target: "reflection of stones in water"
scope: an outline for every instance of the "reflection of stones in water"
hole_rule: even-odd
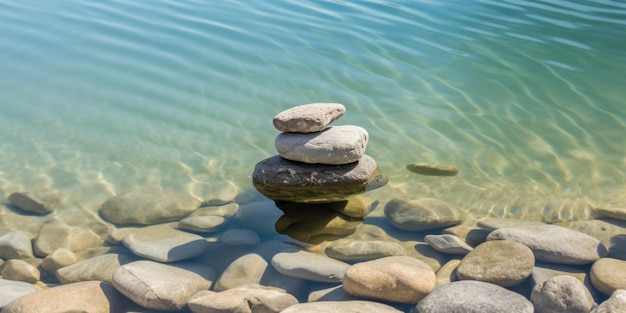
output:
[[[318,244],[324,241],[336,239],[353,233],[358,225],[363,222],[373,202],[363,197],[354,196],[345,200],[330,202],[310,202],[304,203],[281,201],[276,202],[277,207],[281,209],[284,213],[275,224],[276,231],[289,236],[300,241],[314,244]]]

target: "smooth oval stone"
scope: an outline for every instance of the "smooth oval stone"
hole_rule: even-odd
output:
[[[302,133],[317,132],[323,130],[330,124],[342,116],[346,110],[342,104],[336,103],[310,103],[312,104],[299,105],[283,111],[277,114],[273,119],[273,124],[276,129],[283,132],[293,132]]]
[[[457,269],[456,274],[460,280],[477,280],[496,284],[504,287],[508,287],[516,285],[524,281],[531,273],[535,263],[534,255],[530,248],[518,242],[506,240],[500,240],[498,241],[488,241],[478,246],[464,257]]]
[[[41,266],[45,271],[51,274],[54,274],[56,270],[73,264],[78,262],[77,255],[73,252],[67,249],[63,248],[59,248],[54,251],[43,259]]]
[[[104,218],[113,223],[123,225],[132,224],[149,225],[178,220],[185,217],[200,207],[201,201],[187,194],[183,194],[170,190],[153,187],[143,187],[134,189],[128,193],[112,197],[103,203],[100,212]]]
[[[531,225],[525,226],[496,229],[488,235],[487,240],[510,240],[519,242],[527,246],[533,251],[536,260],[564,264],[589,264],[608,254],[606,247],[597,239],[583,233],[559,226],[551,225]]]
[[[256,284],[260,283],[261,279],[269,264],[263,257],[255,253],[251,253],[242,256],[233,261],[223,272],[215,283],[214,291],[222,291],[251,284]]]
[[[556,276],[542,283],[535,285],[531,293],[530,299],[537,312],[554,313],[562,312],[579,313],[589,313],[594,306],[594,300],[591,294],[584,284],[574,277],[565,275]]]
[[[58,206],[62,199],[61,191],[49,189],[41,189],[39,190],[21,192],[15,192],[8,196],[8,200],[10,204],[21,209],[23,211],[42,214],[50,213]]]
[[[415,303],[421,300],[425,297],[435,288],[436,282],[435,274],[432,268],[425,263],[412,257],[400,256],[391,256],[371,261],[358,263],[350,267],[346,273],[343,280],[343,285],[346,292],[351,295],[359,297],[370,298],[403,303]]]
[[[17,259],[30,258],[34,257],[30,235],[26,232],[22,231],[11,231],[0,235],[0,258],[5,259]]]
[[[257,163],[252,174],[252,181],[256,189],[265,196],[273,200],[293,201],[334,200],[341,200],[350,195],[366,192],[368,186],[380,173],[376,161],[367,155],[363,155],[357,162],[341,165],[310,164],[288,160],[277,155]]]
[[[361,313],[365,312],[372,313],[401,313],[402,311],[388,305],[371,301],[359,300],[355,300],[353,301],[324,301],[303,303],[295,304],[284,310],[280,313],[309,313],[330,312],[353,313]]]
[[[438,251],[449,254],[467,254],[474,249],[466,243],[460,238],[456,236],[448,234],[443,234],[441,235],[426,235],[424,238],[425,242]]]
[[[330,258],[323,255],[305,251],[299,251],[295,252],[284,252],[278,253],[272,257],[271,262],[272,266],[279,272],[287,276],[299,278],[313,281],[334,283],[335,282],[341,282],[350,265],[341,261]]]
[[[598,307],[591,311],[591,313],[618,313],[622,312],[624,307],[626,307],[626,290],[616,290],[610,297],[610,298],[600,304]]]
[[[34,266],[22,260],[17,259],[13,259],[5,262],[2,266],[2,270],[0,271],[0,275],[6,279],[25,282],[32,283],[36,283],[40,278],[41,274],[39,270]]]
[[[235,246],[241,245],[246,246],[253,246],[259,244],[261,240],[259,235],[255,232],[249,229],[236,228],[234,229],[230,229],[225,231],[221,234],[220,241],[226,245]]]
[[[151,261],[136,261],[121,266],[114,273],[112,282],[116,289],[136,303],[146,308],[161,310],[180,310],[184,308],[191,297],[199,291],[209,289],[216,276],[215,271],[206,265],[182,262],[174,264],[163,264]]]
[[[178,226],[179,229],[187,230],[197,232],[214,232],[218,230],[225,224],[226,220],[224,217],[218,216],[190,216],[192,217],[187,217],[179,221]]]
[[[454,282],[436,287],[433,292],[417,304],[416,308],[417,312],[422,313],[459,312],[468,313],[534,313],[533,304],[521,295],[497,285],[479,281],[467,280]]]
[[[89,281],[57,286],[32,293],[26,295],[9,303],[2,311],[4,313],[39,313],[43,312],[50,313],[82,312],[87,313],[97,313],[126,312],[126,309],[131,305],[130,301],[116,290],[111,284],[98,281]]]
[[[406,168],[410,171],[418,174],[430,176],[453,176],[457,175],[459,171],[455,166],[435,163],[413,163],[411,164],[407,164]]]
[[[160,262],[171,262],[178,261],[194,257],[204,252],[208,246],[208,242],[203,237],[189,233],[162,226],[153,226],[135,230],[123,238],[123,244],[131,250],[136,255]]]
[[[268,287],[257,285],[250,285],[243,287],[239,287],[219,292],[204,295],[199,297],[195,297],[187,303],[193,313],[216,312],[254,312],[277,313],[299,302],[293,295]]]
[[[383,241],[366,241],[346,239],[340,239],[331,242],[325,249],[325,254],[332,258],[344,261],[367,261],[389,256],[402,256],[406,255],[405,249],[398,243]]]
[[[38,289],[31,284],[24,282],[5,279],[0,279],[0,309],[6,306],[14,300],[31,293],[38,291]]]
[[[400,229],[410,231],[420,231],[440,228],[460,223],[463,219],[462,212],[451,204],[441,200],[428,198],[417,199],[399,198],[395,198],[387,203],[384,209],[384,213],[390,223],[394,226]]]
[[[51,219],[44,222],[40,227],[39,232],[34,242],[34,250],[37,255],[46,257],[45,256],[60,248],[65,248],[74,252],[82,251],[99,246],[101,241],[99,236],[89,229],[69,226],[62,222],[56,219]]]
[[[368,141],[369,136],[366,130],[360,127],[351,125],[345,125],[330,127],[320,132],[301,134],[303,133],[282,133],[277,136],[275,140],[275,148],[282,157],[289,160],[302,162],[312,164],[322,164],[339,165],[352,163],[358,161],[364,154]]]
[[[609,258],[601,258],[592,265],[590,272],[590,279],[594,287],[599,291],[608,296],[618,289],[626,289],[626,261]]]
[[[83,281],[90,281],[94,280],[110,282],[115,271],[122,265],[134,261],[134,257],[128,255],[118,254],[105,254],[84,260],[68,266],[58,269],[55,274],[61,284],[65,284]]]

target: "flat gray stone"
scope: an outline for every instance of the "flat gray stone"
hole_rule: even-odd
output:
[[[30,235],[29,233],[22,231],[11,231],[0,234],[0,258],[5,259],[14,259],[33,258],[33,250]]]
[[[187,230],[195,232],[213,232],[217,231],[226,223],[226,219],[221,216],[191,216],[183,219],[179,221],[178,226],[179,229]]]
[[[385,205],[384,213],[390,223],[394,226],[400,229],[410,231],[420,231],[440,228],[457,224],[463,220],[463,212],[451,204],[441,200],[428,198],[415,199],[403,198],[394,198]]]
[[[11,302],[16,299],[21,297],[38,291],[38,289],[29,283],[18,281],[4,279],[0,279],[0,309],[6,306]]]
[[[626,308],[626,290],[616,290],[610,297],[610,298],[600,304],[598,307],[591,311],[591,313],[622,313],[625,306]]]
[[[402,256],[406,255],[405,249],[398,243],[379,240],[373,241],[368,241],[345,239],[340,239],[332,241],[324,250],[326,255],[332,258],[343,261],[368,261],[389,256]]]
[[[127,235],[123,240],[123,244],[131,250],[136,255],[160,262],[173,262],[188,259],[196,256],[204,252],[209,244],[203,237],[193,234],[162,226],[152,226],[136,230]]]
[[[417,313],[431,313],[452,312],[475,313],[508,313],[512,312],[521,313],[534,313],[533,304],[521,295],[494,284],[478,281],[468,280],[454,282],[436,287],[433,292],[417,304],[416,309]]]
[[[348,196],[365,192],[370,184],[378,186],[378,182],[384,179],[378,177],[380,173],[376,162],[367,155],[363,155],[357,162],[341,165],[310,164],[288,160],[277,155],[261,161],[255,165],[252,177],[254,186],[260,193],[273,200],[295,201],[318,200],[342,200]]]
[[[9,203],[27,212],[42,214],[46,214],[51,212],[58,206],[62,199],[61,191],[49,189],[40,189],[31,191],[17,192],[12,193],[8,198]]]
[[[178,220],[185,217],[200,207],[201,201],[187,194],[183,194],[170,190],[153,187],[143,187],[134,189],[128,193],[112,197],[103,203],[100,212],[104,218],[113,223],[121,225],[134,224],[149,225]]]
[[[106,254],[84,260],[68,266],[61,268],[56,271],[56,276],[61,284],[66,284],[84,281],[100,281],[111,282],[114,272],[122,265],[137,260],[133,256],[118,254]]]
[[[255,232],[253,230],[241,228],[233,228],[235,229],[230,229],[223,232],[220,237],[220,241],[226,245],[235,246],[241,245],[246,246],[253,246],[259,244],[261,240],[259,235]]]
[[[293,295],[271,288],[258,285],[249,285],[244,287],[239,287],[219,292],[208,294],[194,298],[187,303],[193,313],[220,312],[254,312],[277,313],[299,302]]]
[[[101,240],[99,236],[89,229],[69,226],[62,222],[56,219],[51,219],[44,222],[40,227],[39,232],[34,242],[34,250],[37,255],[45,257],[57,249],[64,248],[74,252],[82,251],[99,246],[101,242]]]
[[[559,226],[551,225],[531,225],[525,226],[496,229],[488,235],[487,240],[510,240],[519,242],[527,246],[533,251],[536,260],[541,261],[563,264],[589,264],[607,255],[608,252],[604,244],[597,239],[583,233]]]
[[[352,301],[324,301],[303,303],[295,304],[284,310],[280,313],[309,313],[330,312],[353,313],[361,313],[365,312],[370,313],[402,313],[402,311],[388,305],[372,301],[358,300]]]
[[[558,313],[562,312],[577,313],[589,313],[594,306],[594,300],[591,294],[584,284],[572,276],[563,275],[561,276],[556,276],[542,283],[535,285],[531,293],[530,299],[537,312],[546,313]]]
[[[302,133],[317,132],[323,130],[330,124],[342,116],[346,110],[342,104],[336,103],[310,103],[312,104],[299,105],[283,111],[277,114],[273,119],[273,124],[276,129],[283,132],[295,132]]]
[[[39,313],[43,312],[50,313],[80,312],[87,313],[96,313],[127,312],[126,309],[131,305],[130,301],[116,290],[111,284],[98,281],[89,281],[57,286],[28,294],[9,303],[2,311],[4,313]]]
[[[464,257],[456,270],[457,277],[461,280],[477,280],[496,284],[504,287],[508,287],[516,285],[522,282],[530,276],[535,263],[534,255],[530,248],[518,242],[507,240],[498,240],[496,241],[488,241],[478,246]]]
[[[41,274],[39,270],[34,266],[22,260],[18,259],[7,260],[2,266],[2,270],[0,272],[1,276],[6,279],[25,282],[30,283],[36,283],[40,278]]]
[[[407,164],[406,167],[409,171],[419,174],[429,176],[454,176],[458,174],[459,170],[452,165],[441,164],[437,163],[414,163],[410,164]]]
[[[180,310],[184,308],[191,297],[199,291],[210,288],[216,276],[215,271],[208,266],[192,263],[181,262],[174,264],[163,264],[151,261],[136,261],[121,266],[114,274],[112,282],[116,289],[136,303],[146,308],[161,310]]]
[[[348,294],[359,297],[376,299],[395,302],[406,303],[416,303],[424,298],[435,288],[436,282],[435,274],[432,268],[425,263],[415,258],[404,256],[391,256],[375,260],[357,263],[349,268],[344,277],[343,282],[344,289]]]
[[[626,289],[626,261],[609,258],[601,258],[592,265],[590,272],[590,280],[595,288],[602,293],[608,296],[617,290],[622,289]]]
[[[312,164],[322,164],[339,165],[352,163],[357,161],[364,155],[368,142],[369,136],[366,130],[361,127],[350,125],[330,127],[322,131],[313,133],[289,133],[285,132],[278,135],[275,140],[275,148],[282,157],[289,160],[302,162]]]
[[[460,238],[456,236],[449,234],[443,234],[441,235],[426,235],[424,238],[425,242],[438,251],[449,254],[467,254],[474,249],[466,243]]]
[[[333,259],[323,255],[305,251],[299,251],[295,252],[284,252],[278,253],[271,258],[271,263],[276,270],[284,275],[313,281],[334,283],[335,282],[341,282],[350,265],[341,261]]]

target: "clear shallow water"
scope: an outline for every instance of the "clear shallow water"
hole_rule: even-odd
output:
[[[626,201],[626,90],[626,4],[614,1],[225,1],[144,2],[140,1],[0,1],[0,199],[18,190],[46,187],[62,190],[66,200],[57,214],[67,219],[97,219],[97,209],[106,198],[142,185],[157,185],[190,193],[202,199],[227,198],[252,190],[250,175],[255,163],[276,153],[272,144],[277,133],[270,121],[275,114],[294,105],[315,102],[338,102],[347,106],[347,114],[336,123],[366,127],[371,136],[367,150],[390,180],[388,185],[369,194],[382,202],[400,195],[438,197],[470,210],[476,217],[490,215],[552,220],[586,218],[592,205],[624,205]],[[461,173],[454,177],[425,177],[408,172],[403,166],[415,162],[436,162],[456,165]]]

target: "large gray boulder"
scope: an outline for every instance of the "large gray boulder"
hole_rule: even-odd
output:
[[[269,198],[275,200],[293,201],[322,200],[329,200],[342,199],[350,195],[365,192],[370,185],[374,187],[378,183],[384,183],[384,179],[378,177],[380,173],[377,164],[371,157],[364,155],[356,162],[343,165],[310,164],[288,160],[278,155],[257,162],[252,175],[253,183],[257,190]]]
[[[313,103],[296,106],[281,112],[273,118],[273,124],[277,130],[284,132],[295,132],[302,133],[317,132],[325,129],[328,125],[342,116],[346,110],[342,104],[336,103]]]
[[[343,126],[334,126],[319,132],[302,134],[300,133],[282,133],[277,136],[275,140],[275,145],[276,149],[282,157],[290,160],[313,164],[317,163],[335,165],[347,164],[358,161],[364,153],[368,142],[368,134],[366,130],[360,127],[351,125],[345,125]]]

